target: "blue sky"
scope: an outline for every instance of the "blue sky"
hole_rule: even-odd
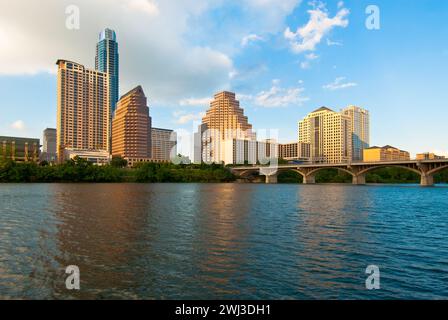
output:
[[[93,68],[96,39],[101,29],[107,26],[115,29],[118,35],[121,69],[120,95],[140,83],[147,94],[154,126],[192,131],[208,106],[207,102],[215,92],[226,89],[236,91],[254,129],[279,129],[280,141],[296,141],[298,120],[322,105],[338,110],[350,104],[361,106],[371,111],[371,145],[390,144],[412,152],[435,151],[448,154],[446,126],[448,115],[448,23],[448,2],[443,0],[404,0],[374,1],[380,10],[380,30],[369,30],[365,27],[366,7],[374,2],[361,0],[341,1],[257,0],[225,1],[186,0],[181,3],[173,0],[98,0],[62,1],[46,0],[33,4],[24,0],[12,1],[0,0],[0,135],[41,137],[44,128],[56,126],[56,89],[55,62],[57,58],[72,59]],[[80,30],[69,30],[65,27],[66,7],[73,3],[80,8]]]

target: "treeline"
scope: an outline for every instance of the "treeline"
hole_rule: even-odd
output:
[[[377,169],[366,174],[366,183],[420,183],[420,176],[414,172],[401,168],[392,168],[383,168]],[[352,177],[350,174],[334,169],[325,169],[327,170],[322,170],[316,173],[316,183],[352,183]],[[290,171],[279,174],[278,179],[279,183],[302,183],[302,176],[295,172]],[[434,176],[435,183],[448,183],[448,170],[444,170]]]
[[[97,166],[81,158],[77,158],[58,165],[49,165],[46,163],[37,164],[32,162],[20,163],[9,160],[0,160],[0,182],[228,182],[236,180],[232,173],[220,165],[206,165],[184,164],[176,165],[169,163],[142,163],[132,169],[124,167],[126,163],[121,161],[114,161],[109,165]]]

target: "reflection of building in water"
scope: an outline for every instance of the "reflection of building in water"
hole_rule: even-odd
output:
[[[360,272],[368,263],[350,260],[353,256],[359,256],[369,251],[364,246],[375,241],[375,235],[366,232],[363,228],[368,222],[369,216],[362,208],[372,206],[369,202],[369,189],[356,189],[351,186],[337,185],[313,185],[298,188],[298,197],[297,209],[298,213],[297,242],[303,247],[298,262],[299,266],[303,271],[298,286],[299,291],[314,288],[313,292],[324,292],[330,287],[335,288],[346,289],[350,286],[359,287],[359,285],[350,284],[357,281]],[[311,298],[322,298],[322,296],[314,296]]]
[[[200,270],[201,282],[207,283],[210,290],[218,297],[227,294],[238,294],[237,284],[233,282],[246,262],[248,238],[252,227],[250,220],[251,208],[251,201],[253,189],[249,186],[237,184],[217,184],[209,186],[201,185],[201,189],[207,187],[207,192],[198,192],[198,212],[196,218],[197,223],[195,227],[197,241],[195,241],[199,246],[194,249],[202,253],[201,258],[191,262]]]
[[[115,294],[117,298],[126,297],[128,293],[130,298],[134,298],[135,288],[131,287],[139,284],[142,271],[137,262],[139,258],[148,248],[140,247],[143,240],[147,241],[155,235],[146,232],[148,212],[148,205],[151,197],[150,193],[142,195],[141,190],[137,186],[129,185],[92,185],[84,184],[81,189],[79,185],[58,184],[53,186],[55,215],[58,221],[57,242],[60,254],[56,259],[63,268],[69,265],[77,265],[81,270],[81,291],[69,293],[79,298],[91,299],[104,297],[113,298]],[[57,293],[63,297],[67,297],[67,292],[63,281],[55,284]],[[144,203],[135,200],[141,197],[145,197]],[[70,197],[65,196],[70,193]]]

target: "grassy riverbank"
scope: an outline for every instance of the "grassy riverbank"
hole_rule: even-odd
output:
[[[204,165],[186,164],[177,165],[166,163],[143,163],[132,169],[122,167],[114,165],[96,166],[82,159],[77,159],[63,164],[50,166],[45,164],[41,165],[29,162],[27,163],[18,163],[11,161],[0,161],[0,182],[230,182],[236,179],[227,169],[220,165]]]
[[[214,182],[232,182],[237,179],[228,169],[221,165],[191,164],[184,164],[176,165],[169,163],[143,163],[132,169],[123,167],[125,164],[114,160],[111,165],[101,166],[96,166],[82,159],[77,159],[58,165],[38,164],[30,162],[26,163],[18,163],[8,160],[0,160],[0,182],[143,182],[197,182],[201,183]],[[420,177],[416,173],[400,168],[383,168],[371,172],[366,175],[366,183],[420,183]],[[351,183],[352,177],[347,173],[332,169],[318,171],[316,175],[316,183]],[[302,183],[302,177],[296,172],[291,171],[281,173],[278,178],[278,183]],[[434,176],[436,183],[448,183],[448,169]]]

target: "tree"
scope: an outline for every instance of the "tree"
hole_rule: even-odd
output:
[[[123,168],[127,166],[127,160],[123,158],[120,156],[113,156],[110,164],[112,167],[119,168]]]

